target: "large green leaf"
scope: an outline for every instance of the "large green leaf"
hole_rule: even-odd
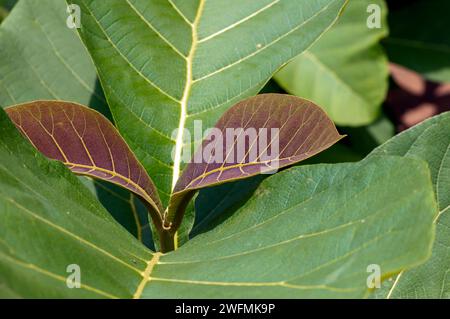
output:
[[[433,221],[437,212],[428,169],[422,161],[394,157],[368,160],[357,164],[319,165],[293,168],[268,178],[258,188],[254,196],[232,216],[213,230],[197,237],[176,251],[165,255],[150,252],[117,224],[89,192],[61,163],[47,161],[22,139],[4,112],[0,110],[0,227],[0,296],[31,297],[256,297],[362,297],[367,295],[367,265],[379,264],[384,277],[420,263],[428,257],[434,235]],[[67,265],[78,264],[81,268],[81,289],[70,289],[66,287]]]
[[[311,45],[335,20],[346,0],[270,0],[256,1],[250,0],[236,1],[231,4],[228,0],[207,1],[203,0],[182,1],[109,0],[74,0],[82,8],[82,26],[80,33],[96,64],[111,109],[119,129],[147,170],[158,188],[163,203],[167,205],[169,197],[183,167],[181,159],[183,150],[193,145],[185,140],[185,128],[193,132],[194,121],[202,119],[204,128],[212,127],[225,110],[243,98],[256,94],[279,67]]]
[[[67,14],[66,9],[67,5],[64,0],[21,0],[16,6],[0,28],[0,103],[2,107],[40,99],[53,100],[65,100],[88,105],[105,113],[107,106],[101,90],[97,84],[97,77],[94,65],[75,30],[69,29],[66,25]]]
[[[399,11],[392,11],[389,16],[389,22],[391,29],[391,36],[384,41],[390,60],[414,70],[422,74],[426,77],[432,80],[439,81],[450,82],[450,35],[448,31],[450,28],[450,20],[447,16],[450,9],[450,2],[447,0],[420,0],[404,6]]]
[[[404,298],[450,298],[450,111],[424,122],[395,137],[374,151],[372,156],[385,155],[397,155],[412,158],[420,158],[427,162],[431,170],[431,175],[437,198],[440,212],[436,220],[437,226],[437,233],[432,258],[425,264],[412,270],[404,272],[390,285],[385,286],[383,290],[376,294],[381,297]]]
[[[111,117],[109,110],[98,82],[94,65],[87,51],[75,30],[67,29],[66,22],[68,14],[66,10],[67,6],[65,0],[21,0],[0,29],[0,108],[15,104],[44,99],[66,100],[87,105],[98,110],[106,116]],[[99,199],[118,220],[138,237],[137,225],[135,221],[134,211],[135,207],[140,207],[139,203],[135,206],[131,205],[132,201],[123,201],[112,195],[107,202],[108,194],[122,193],[126,198],[130,198],[131,193],[126,193],[117,186],[105,184],[101,186],[90,182],[90,188],[94,189]],[[11,1],[7,1],[8,7],[12,5]]]
[[[232,214],[244,203],[251,197],[259,185],[269,175],[258,175],[250,178],[200,190],[195,202],[195,220],[190,233],[191,238],[199,234],[212,229],[218,225]],[[335,163],[356,162],[362,160],[363,156],[353,151],[344,145],[340,144],[336,144],[327,150],[303,162],[299,165],[329,163]]]
[[[9,296],[26,297],[82,297],[86,298],[119,297],[131,297],[139,283],[146,265],[141,259],[151,258],[151,253],[124,229],[117,224],[94,197],[62,163],[47,160],[41,155],[25,140],[20,135],[8,118],[4,111],[0,110],[0,288],[1,297],[6,289],[10,291]],[[81,289],[69,289],[66,285],[66,279],[69,275],[66,271],[67,267],[73,264],[79,265],[81,269]]]
[[[387,60],[379,44],[380,39],[386,36],[388,32],[386,17],[387,9],[384,0],[374,0],[369,3],[380,5],[382,12],[382,27],[371,29],[367,27],[367,20],[369,16],[367,9],[369,2],[364,0],[351,0],[347,6],[338,22],[309,49],[291,62],[276,74],[275,78],[282,87],[290,93],[312,100],[326,110],[329,115],[338,125],[363,125],[372,122],[378,114],[388,88],[388,71]]]
[[[383,277],[414,265],[428,257],[433,237],[432,224],[436,211],[427,167],[421,162],[393,158],[363,162],[359,164],[321,165],[294,168],[268,178],[259,186],[253,197],[224,222],[213,230],[196,237],[174,253],[160,257],[153,270],[150,282],[143,291],[143,297],[161,296],[166,297],[302,297],[364,297],[368,291],[366,284],[368,264],[380,264]],[[427,245],[422,242],[423,238],[427,240]]]

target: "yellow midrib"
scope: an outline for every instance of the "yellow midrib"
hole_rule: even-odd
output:
[[[172,190],[174,189],[178,180],[180,175],[181,161],[181,157],[183,145],[184,131],[187,115],[187,107],[193,81],[192,69],[193,65],[193,61],[195,53],[198,43],[198,37],[197,30],[203,9],[205,0],[200,0],[199,6],[197,12],[194,22],[191,24],[192,32],[192,45],[188,56],[186,60],[187,67],[186,74],[186,83],[185,88],[181,102],[180,109],[181,109],[175,148],[175,152],[173,170],[172,186]]]
[[[133,299],[139,299],[141,296],[146,285],[151,279],[151,275],[154,268],[156,264],[158,264],[160,257],[164,254],[160,253],[155,253],[152,258],[147,264],[147,266],[145,270],[142,274],[143,278],[139,284],[134,294],[133,295]]]

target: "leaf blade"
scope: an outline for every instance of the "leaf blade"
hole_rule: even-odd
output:
[[[114,127],[104,116],[93,110],[74,103],[50,101],[40,101],[6,108],[6,111],[16,126],[33,145],[37,149],[49,158],[63,162],[75,174],[88,176],[110,182],[130,190],[149,204],[149,208],[154,211],[151,218],[156,219],[155,213],[159,216],[162,209],[154,185],[140,164]]]
[[[386,285],[381,291],[377,293],[377,297],[384,298],[448,298],[450,294],[450,280],[448,276],[450,260],[449,253],[450,234],[449,230],[450,220],[449,208],[450,204],[450,137],[450,113],[448,112],[432,118],[400,134],[374,150],[370,156],[374,157],[379,156],[394,155],[403,156],[407,158],[419,158],[426,161],[430,167],[432,179],[439,207],[439,214],[435,219],[437,229],[436,236],[436,241],[431,258],[428,262],[417,268],[405,271],[400,275],[390,285]]]
[[[178,225],[180,217],[175,215],[186,200],[192,192],[199,189],[253,176],[292,165],[313,156],[333,145],[343,138],[338,132],[333,123],[321,108],[308,101],[296,97],[277,94],[263,94],[243,101],[230,108],[221,118],[215,126],[216,130],[206,137],[203,143],[183,172],[174,190],[174,194],[169,205],[168,222],[175,220],[174,227]],[[213,148],[209,155],[203,152],[209,147]],[[230,135],[229,130],[236,130]]]
[[[47,100],[51,99],[72,101],[89,106],[100,111],[108,117],[110,114],[103,93],[97,81],[97,76],[94,65],[86,49],[74,30],[67,28],[66,24],[67,14],[66,9],[68,4],[63,0],[43,0],[38,2],[31,0],[23,0],[16,5],[7,19],[0,27],[0,41],[2,45],[0,49],[0,85],[2,89],[0,93],[0,105],[4,107],[37,100]]]
[[[284,298],[359,298],[368,296],[367,277],[367,267],[372,264],[379,264],[382,278],[423,262],[429,257],[434,236],[433,220],[437,212],[428,169],[422,161],[391,157],[382,159],[378,158],[354,164],[322,165],[295,167],[269,177],[257,189],[253,197],[215,229],[197,236],[178,250],[162,257],[153,270],[150,282],[144,290],[143,297],[150,298],[157,294],[165,298],[186,296],[224,298]]]
[[[1,222],[0,235],[0,279],[4,286],[0,293],[22,297],[46,298],[133,297],[151,298],[182,297],[296,297],[362,297],[367,294],[366,267],[369,263],[380,262],[383,275],[422,261],[428,254],[433,235],[432,221],[435,216],[435,204],[428,170],[421,161],[394,158],[372,159],[356,164],[320,165],[294,168],[268,178],[258,190],[255,197],[228,220],[212,231],[197,237],[175,252],[164,255],[150,253],[134,238],[115,223],[107,212],[61,163],[48,161],[23,140],[6,115],[0,109],[0,218]],[[65,282],[67,265],[77,263],[82,269],[82,289],[68,289]],[[264,246],[276,245],[277,249],[262,249],[246,255],[246,251],[261,248],[258,228],[262,222],[275,228],[281,227],[263,242]],[[34,212],[33,218],[10,200]],[[312,235],[291,241],[295,246],[282,242],[308,234]],[[360,203],[374,203],[367,209],[361,209]],[[212,258],[211,263],[189,263]],[[405,202],[399,203],[389,199],[403,197]],[[379,192],[364,191],[364,187],[376,188]],[[35,240],[29,241],[32,230],[36,231]],[[54,193],[55,184],[64,196]],[[274,199],[274,190],[283,191]],[[335,214],[338,208],[346,214]],[[254,218],[260,213],[257,224]],[[45,250],[50,244],[54,249]],[[406,205],[412,209],[401,208]]]
[[[78,1],[84,17],[81,35],[98,66],[118,128],[154,180],[163,202],[166,206],[183,165],[180,161],[182,150],[184,129],[192,131],[195,120],[203,120],[208,127],[212,127],[223,112],[241,99],[256,94],[277,68],[293,56],[293,51],[300,52],[313,42],[336,18],[345,0],[323,0],[312,3],[301,2],[301,12],[297,1],[283,0],[270,5],[271,0],[260,3],[248,2],[230,7],[225,1],[206,2],[202,0],[189,2],[172,1],[168,2],[116,1],[107,5],[101,1]],[[265,24],[270,21],[279,22],[277,31]],[[149,139],[159,142],[155,145],[143,147]],[[118,57],[112,66],[110,56]],[[217,19],[217,10],[222,12],[221,19]],[[242,48],[242,52],[235,52],[234,47]],[[174,129],[178,129],[178,135],[172,136]],[[214,88],[214,95],[205,94]],[[133,97],[129,93],[132,87],[134,91]],[[292,23],[285,21],[286,14]],[[176,156],[171,157],[173,148]],[[155,14],[163,11],[166,15]],[[176,47],[180,55],[171,47]],[[128,41],[121,41],[126,36]]]
[[[366,125],[375,120],[378,115],[388,89],[388,62],[380,44],[380,40],[388,35],[388,30],[386,18],[388,10],[384,0],[377,0],[372,3],[379,6],[381,14],[381,28],[371,29],[367,27],[367,10],[368,3],[364,1],[351,1],[346,7],[340,19],[311,47],[280,70],[275,76],[276,81],[288,92],[313,101],[323,107],[336,124],[355,126]]]
[[[146,261],[154,255],[118,224],[114,221],[110,215],[70,171],[60,162],[48,160],[30,145],[19,133],[3,110],[0,110],[0,217],[2,226],[0,230],[0,282],[16,296],[28,298],[127,298],[131,297],[140,281],[141,273],[146,268]],[[81,289],[69,289],[66,283],[68,266],[75,264],[81,267]]]
[[[110,213],[114,219],[122,225],[126,229],[137,239],[143,243],[147,247],[153,251],[156,251],[155,248],[153,235],[150,226],[151,221],[147,208],[139,198],[139,197],[130,191],[122,187],[111,183],[98,180],[83,176],[79,176],[81,181]]]
[[[0,108],[27,102],[55,98],[59,100],[70,101],[86,105],[99,111],[111,120],[111,115],[97,77],[95,67],[88,53],[76,31],[67,28],[66,23],[68,16],[66,0],[21,0],[14,9],[5,24],[0,27],[0,40],[2,44],[0,48]],[[113,204],[115,197],[110,202],[105,199],[107,193],[91,184],[89,187],[110,212],[128,229],[137,236],[137,225],[133,225],[134,221],[133,206],[123,201]],[[118,187],[110,183],[107,187],[113,191],[126,192]],[[149,237],[144,228],[145,238]],[[131,194],[123,194],[128,198]],[[147,214],[144,207],[142,213]],[[53,96],[49,91],[55,92]],[[151,244],[148,239],[146,243]]]

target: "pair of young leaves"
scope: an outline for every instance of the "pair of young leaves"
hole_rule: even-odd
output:
[[[291,165],[310,157],[328,148],[342,138],[333,123],[321,108],[308,101],[293,96],[274,94],[265,94],[244,100],[231,108],[221,117],[215,127],[222,133],[223,138],[218,140],[212,131],[203,141],[203,146],[212,145],[212,150],[222,152],[224,158],[221,163],[210,162],[203,153],[203,147],[193,157],[202,159],[187,164],[174,188],[168,207],[164,208],[159,198],[157,190],[150,177],[116,129],[103,115],[89,108],[73,103],[57,101],[39,101],[11,107],[6,110],[15,125],[32,144],[47,157],[63,162],[73,173],[108,181],[123,187],[136,194],[146,205],[159,236],[168,236],[169,241],[161,240],[161,251],[168,251],[174,248],[171,240],[181,223],[184,211],[196,190],[223,183],[256,175],[269,170],[274,167],[281,168]],[[268,135],[266,153],[274,141],[278,140],[278,157],[272,161],[263,160],[260,156],[255,159],[248,156],[249,152],[257,148],[260,129],[278,129],[277,136]],[[253,128],[258,132],[256,136],[246,135],[245,149],[234,156],[234,149],[230,149],[228,145],[235,146],[240,135]],[[228,136],[226,132],[227,128],[238,129],[237,136]],[[226,138],[232,138],[231,144]],[[259,155],[265,150],[259,149]],[[230,152],[233,157],[229,160]]]

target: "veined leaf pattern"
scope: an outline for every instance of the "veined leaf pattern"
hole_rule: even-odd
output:
[[[94,108],[111,119],[111,114],[97,79],[97,74],[93,62],[76,31],[66,27],[67,11],[67,2],[63,0],[19,0],[15,6],[8,18],[0,27],[0,107],[6,107],[32,101],[54,99],[74,102]],[[136,224],[135,206],[124,189],[111,183],[104,183],[102,188],[90,181],[85,183],[110,212],[125,227],[139,238],[140,225]],[[112,195],[107,198],[109,194],[118,192],[128,199],[124,202]],[[147,229],[143,229],[143,240],[151,247]],[[143,217],[147,210],[139,205],[138,209]]]
[[[241,298],[361,297],[368,295],[366,266],[375,262],[381,266],[383,277],[421,262],[428,256],[434,233],[432,223],[437,213],[428,169],[422,161],[398,158],[376,158],[355,164],[319,165],[292,168],[268,178],[259,186],[253,198],[244,205],[230,218],[212,231],[198,236],[176,251],[168,254],[152,253],[115,222],[99,203],[61,163],[47,160],[39,154],[21,137],[4,112],[0,110],[0,278],[0,295],[34,298],[176,298],[190,297]],[[66,267],[74,262],[82,268],[81,289],[68,289]]]
[[[61,161],[73,172],[77,174],[89,176],[113,183],[128,189],[136,194],[148,204],[152,217],[159,226],[161,222],[161,205],[155,187],[142,166],[137,160],[125,142],[112,124],[101,114],[93,110],[74,103],[55,101],[40,101],[7,108],[6,111],[22,134],[40,151],[49,158]]]
[[[328,148],[343,138],[338,132],[333,123],[322,109],[311,102],[292,96],[277,94],[263,94],[243,101],[230,108],[221,118],[215,127],[219,132],[212,132],[205,140],[200,148],[185,169],[175,188],[169,209],[168,223],[172,221],[172,214],[176,213],[180,205],[186,204],[186,200],[193,191],[198,189],[274,171],[306,159]],[[215,150],[215,154],[204,154],[204,148],[208,146]],[[239,129],[232,136],[226,132],[231,129]],[[180,222],[181,215],[176,217],[175,226]],[[220,154],[220,161],[210,161]],[[220,132],[221,138],[215,135]]]
[[[391,285],[387,285],[381,291],[377,291],[377,296],[385,298],[450,298],[450,292],[450,111],[430,119],[394,137],[373,151],[371,156],[388,156],[395,155],[410,158],[418,158],[426,161],[430,167],[432,180],[439,208],[439,215],[435,218],[436,228],[436,238],[431,258],[425,264],[413,269],[408,269],[396,276]]]
[[[0,281],[0,296],[4,297],[5,286],[16,297],[45,298],[126,298],[132,296],[142,277],[141,273],[146,269],[146,259],[151,259],[153,254],[134,238],[131,234],[118,224],[91,193],[61,162],[48,160],[24,139],[5,113],[0,108]],[[67,284],[67,266],[77,264],[83,272],[80,289],[68,289]]]
[[[109,182],[85,176],[79,176],[79,178],[82,182],[102,204],[110,213],[114,218],[117,221],[146,246],[155,252],[154,240],[150,225],[152,221],[149,216],[147,207],[141,199],[136,194],[125,188]]]
[[[80,33],[98,68],[100,77],[118,128],[155,182],[165,207],[184,166],[181,160],[183,149],[192,146],[184,141],[184,128],[193,131],[194,120],[202,120],[205,127],[213,127],[224,111],[241,100],[257,93],[280,66],[307,48],[336,20],[346,0],[286,0],[240,1],[230,5],[228,0],[161,1],[123,0],[106,1],[94,0],[74,0],[81,6],[83,18]]]

